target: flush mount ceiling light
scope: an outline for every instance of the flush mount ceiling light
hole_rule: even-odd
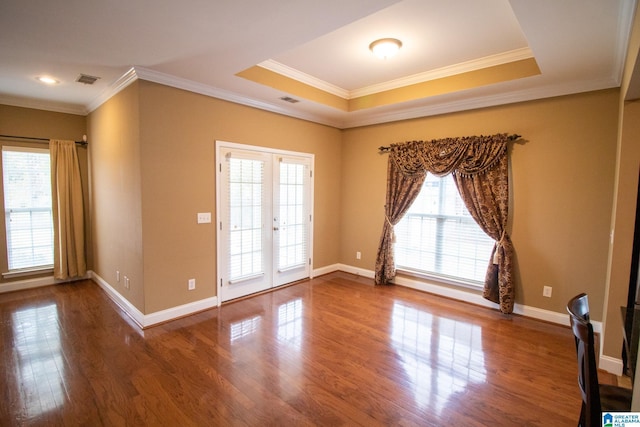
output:
[[[369,45],[369,49],[377,56],[382,59],[386,59],[392,57],[398,52],[402,45],[402,43],[400,40],[393,38],[383,38],[373,42]]]
[[[51,77],[47,76],[40,76],[36,78],[39,82],[49,85],[54,85],[59,83],[59,81]]]

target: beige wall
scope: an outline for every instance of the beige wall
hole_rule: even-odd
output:
[[[92,227],[94,239],[94,271],[141,312],[145,312],[145,292],[143,270],[143,247],[140,142],[138,89],[139,83],[135,82],[105,103],[89,115],[88,124],[90,140],[91,193],[92,207]],[[129,280],[129,289],[125,288],[125,275]],[[120,271],[120,281],[117,280],[116,271]]]
[[[80,115],[61,113],[4,105],[0,105],[0,134],[29,137],[53,139],[80,140],[84,134],[87,134],[86,117]],[[77,146],[77,150],[81,175],[83,191],[85,196],[85,219],[87,239],[87,261],[88,269],[92,268],[92,249],[89,221],[89,213],[90,209],[88,194],[88,152],[86,147]],[[6,229],[4,219],[4,195],[0,184],[0,208],[2,212],[0,219],[0,272],[8,272],[7,262]],[[23,142],[13,139],[0,139],[0,146],[7,145],[48,148],[48,144],[44,143]],[[25,277],[3,280],[0,275],[0,283],[21,280],[25,280]],[[0,181],[3,175],[0,170]]]
[[[640,80],[640,70],[635,66],[640,48],[640,15],[635,15],[622,81],[621,88],[618,143],[617,147],[616,180],[614,184],[614,202],[612,206],[612,216],[611,229],[614,235],[610,246],[608,282],[606,288],[603,355],[619,359],[622,343],[622,325],[620,307],[626,305],[630,277],[631,257],[634,231],[639,168],[640,164],[640,108],[638,99],[625,102],[632,79]]]
[[[625,103],[622,118],[621,141],[619,147],[617,171],[616,199],[613,208],[612,230],[614,230],[614,239],[611,248],[611,260],[607,292],[607,306],[605,323],[603,353],[612,357],[620,357],[620,351],[622,343],[622,327],[620,307],[626,305],[630,278],[630,272],[634,230],[640,155],[640,101]]]
[[[91,152],[93,173],[94,213],[96,236],[96,272],[111,284],[115,284],[115,270],[120,268],[123,274],[132,274],[131,290],[117,289],[145,314],[216,296],[216,236],[214,224],[196,224],[197,212],[211,212],[215,219],[215,141],[219,140],[315,154],[314,268],[330,265],[338,262],[340,222],[339,218],[341,170],[340,148],[341,134],[339,130],[144,81],[138,81],[90,115],[90,133],[96,147]],[[187,280],[196,278],[196,290],[187,291]],[[141,281],[144,288],[143,300],[137,286]],[[123,263],[135,264],[130,271]],[[128,296],[134,292],[138,295],[134,299]]]
[[[510,150],[511,166],[511,221],[509,228],[516,252],[516,303],[564,314],[567,301],[578,292],[589,292],[594,320],[602,320],[614,177],[619,94],[617,90],[602,91],[373,126],[345,131],[342,150],[343,164],[342,224],[340,262],[373,271],[382,224],[385,193],[387,156],[378,154],[378,147],[408,140],[497,133],[516,133],[523,136],[523,142],[513,143]],[[542,290],[545,285],[553,286],[552,298],[542,297]],[[362,251],[362,260],[355,260],[355,251]]]

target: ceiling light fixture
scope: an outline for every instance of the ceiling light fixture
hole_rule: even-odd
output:
[[[50,85],[54,85],[59,83],[59,81],[51,77],[45,76],[40,76],[36,79],[42,83],[44,83]]]
[[[369,49],[377,56],[382,59],[386,59],[392,57],[398,52],[402,45],[402,43],[400,40],[393,38],[383,38],[373,42],[369,45]]]

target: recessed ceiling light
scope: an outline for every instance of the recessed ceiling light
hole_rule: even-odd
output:
[[[43,83],[50,85],[54,85],[59,83],[59,81],[51,77],[47,76],[41,76],[37,77],[37,80]]]
[[[377,56],[382,59],[386,59],[392,57],[398,52],[402,45],[402,43],[400,40],[393,38],[383,38],[373,42],[369,45],[369,49]]]

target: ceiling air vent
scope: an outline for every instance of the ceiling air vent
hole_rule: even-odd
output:
[[[300,102],[299,100],[292,98],[288,96],[286,96],[279,98],[282,100],[293,104],[296,103]]]
[[[76,82],[82,83],[84,84],[91,85],[95,83],[101,77],[92,76],[84,74],[80,74],[76,80]]]

